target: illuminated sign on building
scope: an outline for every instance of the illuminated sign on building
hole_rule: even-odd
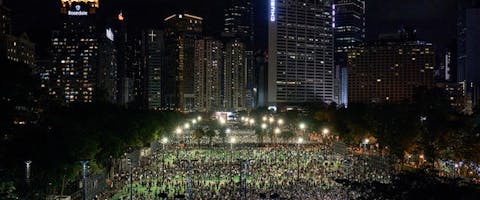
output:
[[[336,6],[334,5],[332,5],[332,27],[335,28],[336,28]]]
[[[273,22],[276,20],[276,4],[275,0],[270,0],[270,21]]]
[[[72,11],[70,10],[68,11],[68,15],[71,16],[87,16],[88,14],[88,12],[86,11],[81,11],[81,7],[80,5],[76,5],[75,8],[76,9]]]
[[[109,29],[106,29],[106,36],[109,40],[114,41],[114,36],[113,32],[111,28],[107,28]]]

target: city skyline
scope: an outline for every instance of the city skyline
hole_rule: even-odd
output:
[[[411,26],[417,28],[419,38],[428,41],[441,48],[446,47],[451,40],[455,39],[456,33],[456,20],[458,3],[465,2],[473,2],[478,5],[475,0],[415,1],[393,0],[386,4],[380,0],[370,0],[366,2],[367,14],[367,30],[366,39],[375,40],[380,33],[393,32],[404,26]],[[201,0],[191,1],[188,5],[181,1],[173,1],[165,0],[155,1],[143,0],[137,1],[127,0],[119,1],[100,1],[100,11],[103,12],[104,17],[116,15],[121,10],[125,11],[125,16],[133,21],[137,29],[158,28],[162,25],[160,20],[176,12],[188,12],[205,18],[205,32],[209,34],[220,34],[224,27],[224,10],[227,5],[227,1],[219,0],[214,0],[207,4],[203,4]],[[45,50],[47,44],[44,40],[49,37],[49,30],[56,28],[58,12],[59,1],[44,1],[24,0],[20,1],[10,0],[3,0],[6,5],[13,11],[14,33],[19,34],[25,31],[35,43],[39,45],[40,50]],[[258,1],[253,1],[255,17],[255,31],[257,38],[256,49],[266,48],[268,16],[268,1]],[[219,7],[213,11],[208,7]]]
[[[0,0],[0,192],[0,199],[124,200],[157,199],[379,199],[477,200],[480,195],[480,7],[477,0],[187,0]]]

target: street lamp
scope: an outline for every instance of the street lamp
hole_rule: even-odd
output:
[[[163,150],[165,150],[165,145],[168,141],[168,138],[164,137],[164,139],[163,137],[161,142],[163,146]]]
[[[269,122],[271,125],[274,121],[274,118],[272,117],[269,118]]]
[[[26,161],[25,160],[26,169],[25,167],[26,181],[27,185],[31,184],[30,183],[30,177],[31,167],[32,161],[30,160]]]
[[[266,122],[267,121],[267,117],[265,116],[263,116],[262,119],[262,121]]]
[[[367,138],[365,138],[362,143],[363,143],[364,151],[365,156],[366,156],[366,145],[371,141]],[[366,175],[367,177],[365,170],[366,172],[366,166],[365,168],[366,162],[366,157],[365,157],[363,163],[362,162],[363,168],[362,166],[363,170],[363,174],[365,174],[365,178],[366,180]]]
[[[236,138],[235,137],[231,137],[230,140],[230,158],[231,156],[230,160],[233,160],[233,146],[236,141]]]
[[[252,125],[256,122],[255,121],[254,119],[250,119],[249,122],[250,125]]]
[[[184,126],[185,129],[189,129],[190,128],[190,124],[189,123],[185,123]]]
[[[227,134],[231,133],[231,129],[229,128],[228,127],[225,131],[226,135]]]
[[[231,137],[230,140],[230,148],[231,152],[233,149],[233,145],[236,141],[236,138],[235,137]]]
[[[283,125],[284,122],[283,119],[279,119],[277,123],[279,124],[277,125],[281,125],[279,126]]]
[[[177,127],[175,131],[176,134],[179,135],[182,133],[182,129],[179,127]]]
[[[282,133],[281,132],[280,128],[276,127],[278,128],[275,128],[274,133],[278,135],[278,134]]]
[[[279,129],[278,127],[274,129],[275,138],[277,143],[279,143],[277,141],[277,137],[281,132],[280,127]]]
[[[322,131],[323,135],[325,136],[329,134],[330,130],[326,128],[325,127]]]
[[[221,125],[222,125],[226,124],[226,120],[224,118],[220,118],[219,121]]]
[[[199,123],[202,119],[202,117],[200,116],[199,117],[198,115],[197,120]]]
[[[163,148],[162,155],[162,167],[163,165],[162,174],[162,182],[164,181],[164,177],[165,165],[165,145],[167,144],[168,140],[169,139],[165,137],[163,138],[162,139],[162,144]]]
[[[263,123],[261,126],[262,129],[266,129],[267,128],[267,124]]]
[[[370,140],[367,138],[365,139],[364,139],[362,143],[364,147],[364,151],[366,151],[366,145],[369,144]]]
[[[301,123],[300,122],[299,127],[301,130],[305,130],[306,126],[305,123]]]

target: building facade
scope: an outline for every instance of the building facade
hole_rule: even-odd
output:
[[[144,82],[143,86],[147,108],[151,110],[162,110],[162,98],[161,94],[162,90],[162,68],[164,68],[165,62],[165,55],[164,32],[157,30],[147,30],[142,32],[142,48],[143,72]]]
[[[99,5],[97,0],[61,0],[62,25],[60,30],[52,32],[51,44],[53,59],[52,65],[55,70],[52,70],[50,94],[63,99],[66,103],[79,102],[89,103],[93,101],[97,78],[97,60],[99,43],[98,41],[95,23],[95,15]]]
[[[257,106],[257,95],[256,91],[259,86],[256,84],[258,83],[257,78],[258,71],[255,67],[254,46],[254,11],[253,7],[252,0],[228,0],[228,6],[225,10],[224,30],[223,35],[231,40],[236,39],[244,43],[246,47],[246,56],[245,60],[247,69],[246,95],[247,105],[248,108],[253,108]]]
[[[107,28],[104,34],[99,35],[98,39],[99,39],[98,59],[97,68],[97,75],[96,90],[97,90],[95,98],[100,101],[105,101],[113,104],[117,103],[118,92],[117,83],[118,76],[117,71],[118,66],[117,57],[117,52],[114,44],[114,40],[115,40],[112,28]]]
[[[420,87],[429,88],[434,87],[434,76],[435,56],[432,44],[418,41],[381,41],[374,43],[365,45],[351,49],[348,53],[348,103],[395,103],[408,102],[412,101],[415,89]]]
[[[33,67],[35,64],[35,44],[30,41],[27,35],[24,33],[18,37],[8,34],[4,35],[0,35],[0,59],[4,61],[10,62],[14,62],[24,64]]]
[[[334,47],[332,9],[332,1],[328,0],[308,0],[304,1],[294,0],[271,0],[269,5],[270,13],[269,31],[268,90],[268,102],[270,105],[279,104],[291,104],[309,102],[332,102],[334,98]]]
[[[333,22],[335,42],[335,92],[334,101],[338,104],[342,104],[346,106],[348,104],[346,95],[348,91],[345,91],[347,83],[347,79],[346,75],[348,71],[347,66],[347,51],[364,42],[365,36],[365,0],[335,0],[332,13],[333,17]]]
[[[458,82],[464,82],[466,86],[466,92],[475,107],[480,103],[480,70],[478,67],[480,64],[480,43],[480,27],[477,25],[480,24],[480,8],[467,8],[469,7],[460,10],[458,22],[458,39],[457,52]]]
[[[221,41],[209,37],[196,41],[195,46],[195,67],[194,71],[195,89],[195,110],[200,112],[217,111],[222,108],[221,90],[222,82],[223,56],[223,45]]]
[[[167,66],[165,70],[165,86],[164,105],[166,109],[174,109],[184,111],[192,111],[194,108],[195,91],[194,82],[194,66],[195,42],[202,35],[203,19],[200,17],[188,14],[174,14],[164,19],[166,30],[165,28],[166,48]]]
[[[247,66],[245,61],[246,57],[245,51],[246,47],[245,44],[238,40],[233,40],[226,42],[225,47],[224,58],[223,81],[222,93],[223,99],[223,111],[234,111],[245,110],[247,107],[246,103],[247,73]]]

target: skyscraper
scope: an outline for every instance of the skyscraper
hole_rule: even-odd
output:
[[[52,33],[51,43],[53,58],[53,68],[51,80],[53,89],[51,94],[64,99],[66,103],[77,102],[92,102],[95,90],[97,58],[98,54],[98,40],[94,18],[99,5],[97,0],[61,0],[61,11],[63,23],[60,30]]]
[[[237,111],[246,109],[246,95],[247,67],[245,61],[246,57],[245,52],[245,44],[238,40],[232,40],[227,42],[225,46],[224,59],[223,82],[222,94],[224,100],[223,104],[224,110],[229,111]]]
[[[271,104],[290,104],[306,102],[331,102],[334,96],[333,92],[334,86],[333,74],[334,68],[334,49],[332,18],[332,2],[329,0],[308,0],[304,1],[294,0],[271,0],[269,6],[270,12],[269,35],[269,55],[268,102]]]
[[[347,93],[346,89],[347,83],[347,51],[363,42],[365,38],[365,0],[335,0],[333,8],[333,22],[335,42],[335,93],[334,100],[339,104],[347,105]]]
[[[433,74],[435,63],[435,52],[432,44],[420,41],[400,39],[402,40],[396,40],[378,41],[374,43],[364,45],[348,50],[348,103],[400,103],[404,101],[412,101],[415,89],[420,87],[429,88],[433,87],[434,82],[433,78]]]
[[[145,91],[143,92],[146,100],[147,108],[151,110],[158,110],[162,109],[161,86],[162,68],[164,68],[165,61],[165,57],[164,36],[163,32],[158,30],[147,30],[142,32],[142,53],[143,67],[144,87],[143,85]]]
[[[229,4],[225,11],[224,34],[230,35],[239,39],[246,44],[248,50],[253,48],[254,33],[253,28],[253,8],[251,0],[228,0]]]
[[[166,27],[165,31],[167,64],[165,70],[164,87],[165,85],[164,106],[168,109],[175,109],[185,111],[192,111],[194,107],[195,88],[194,85],[194,68],[195,40],[201,36],[203,18],[188,14],[176,14],[168,17],[164,20]]]
[[[466,86],[466,92],[471,99],[474,107],[480,103],[480,71],[478,67],[480,64],[480,43],[480,28],[478,24],[480,24],[480,8],[466,8],[460,10],[458,25],[458,44],[457,48],[458,56],[458,81],[463,82]]]
[[[195,85],[195,110],[203,112],[208,111],[218,111],[221,107],[222,104],[221,93],[223,61],[223,45],[221,41],[209,37],[203,39],[197,40],[195,44],[195,64],[194,75]]]
[[[118,76],[117,81],[118,95],[117,100],[120,105],[126,106],[135,99],[134,93],[135,89],[135,75],[133,67],[133,63],[135,63],[135,58],[131,56],[133,55],[135,50],[132,46],[135,44],[134,39],[128,34],[127,27],[127,20],[123,13],[124,12],[119,12],[113,23],[115,40],[115,47],[117,51],[117,62]]]
[[[225,9],[224,30],[223,36],[229,38],[229,40],[236,39],[244,43],[246,48],[245,53],[245,62],[247,70],[246,79],[246,93],[247,107],[251,108],[255,107],[257,103],[255,102],[256,96],[256,91],[258,87],[256,78],[256,74],[259,72],[255,69],[254,46],[254,15],[252,1],[250,0],[228,0],[229,2],[228,7]]]
[[[99,43],[97,71],[96,92],[95,99],[106,101],[112,103],[117,103],[118,92],[117,83],[117,77],[118,79],[117,70],[117,52],[115,48],[114,41],[115,40],[112,28],[107,28],[104,34],[99,35]]]

